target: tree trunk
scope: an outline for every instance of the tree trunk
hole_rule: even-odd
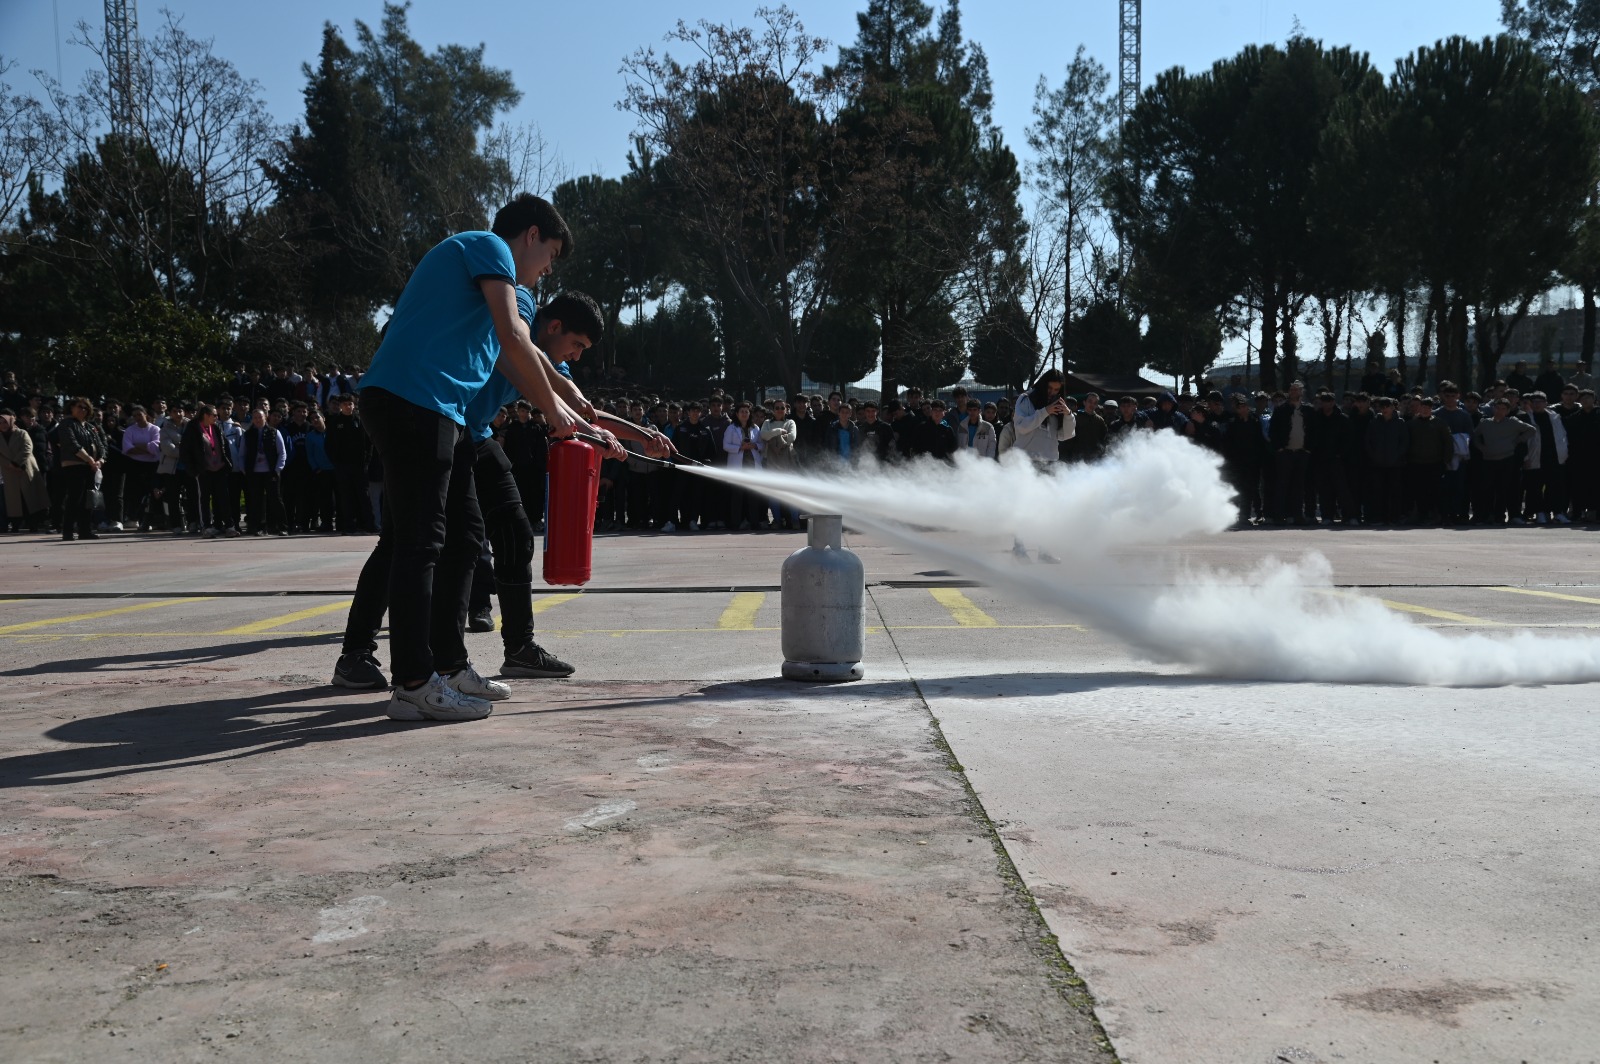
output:
[[[1585,283],[1582,289],[1583,299],[1583,321],[1582,344],[1579,360],[1592,368],[1596,333],[1596,315],[1595,284],[1590,281]]]
[[[881,327],[882,365],[880,402],[886,403],[891,399],[897,398],[900,385],[898,375],[900,371],[899,354],[901,347],[899,334],[902,330],[900,318],[890,308],[886,308],[881,316]]]
[[[1464,298],[1456,297],[1450,305],[1448,320],[1449,326],[1449,362],[1440,361],[1439,365],[1456,374],[1455,380],[1470,380],[1467,359],[1467,342],[1468,332],[1467,305]],[[1489,377],[1481,382],[1484,387],[1493,379],[1493,361],[1489,367]],[[1499,354],[1493,354],[1491,358],[1496,361]]]
[[[1402,289],[1391,298],[1391,312],[1390,316],[1395,328],[1395,349],[1398,366],[1404,367],[1406,358],[1406,346],[1405,333],[1409,315],[1409,305],[1407,293]],[[1380,371],[1386,367],[1379,366]]]
[[[1424,309],[1424,326],[1417,356],[1418,373],[1419,377],[1425,377],[1427,372],[1430,340],[1438,346],[1439,341],[1435,336],[1436,308],[1431,301]],[[1406,365],[1403,357],[1399,364],[1401,376],[1403,382],[1409,379]],[[1442,339],[1444,328],[1443,323],[1439,322],[1439,335]],[[1442,356],[1435,360],[1436,365],[1443,365]]]
[[[1262,287],[1262,307],[1261,340],[1259,348],[1261,388],[1269,393],[1277,389],[1277,340],[1278,314],[1280,307],[1280,294],[1273,279],[1266,278]]]

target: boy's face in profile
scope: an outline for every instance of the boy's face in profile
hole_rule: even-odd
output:
[[[581,334],[567,331],[558,319],[542,327],[537,341],[538,345],[554,363],[578,361],[592,345],[591,339]]]
[[[517,237],[512,244],[512,248],[517,267],[517,283],[531,288],[535,286],[541,278],[550,274],[553,261],[562,252],[563,244],[559,239],[543,240],[537,226],[532,226]]]

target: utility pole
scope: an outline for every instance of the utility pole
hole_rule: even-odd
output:
[[[107,67],[110,113],[113,135],[131,136],[140,126],[141,105],[137,55],[138,37],[136,0],[104,0],[105,24],[105,62]]]
[[[1118,131],[1120,144],[1125,136],[1127,125],[1138,102],[1141,82],[1142,22],[1141,0],[1119,0],[1120,13],[1119,28],[1119,60]],[[1118,261],[1120,277],[1125,278],[1128,271],[1128,258],[1126,246],[1119,241]],[[1120,150],[1120,165],[1126,170],[1132,168],[1126,150]]]

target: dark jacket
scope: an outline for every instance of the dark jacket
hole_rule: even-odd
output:
[[[328,456],[337,469],[359,470],[366,466],[369,442],[358,416],[333,413],[326,418],[326,448]]]
[[[252,425],[243,427],[243,443],[244,469],[240,472],[249,473],[255,472],[255,462],[258,452],[262,450],[262,440],[266,441],[264,451],[267,458],[268,472],[276,476],[281,437],[279,432],[269,426],[258,429]]]
[[[1075,430],[1073,438],[1060,444],[1060,457],[1063,462],[1091,462],[1099,459],[1103,454],[1107,445],[1108,427],[1106,420],[1098,411],[1091,413],[1080,409],[1075,416]]]
[[[1225,462],[1231,471],[1239,473],[1251,473],[1259,470],[1266,461],[1269,450],[1259,419],[1253,412],[1244,417],[1233,417],[1222,424],[1222,443],[1221,448]]]
[[[1271,445],[1275,451],[1289,447],[1292,429],[1292,415],[1296,409],[1301,413],[1305,427],[1306,437],[1306,448],[1310,447],[1312,433],[1311,422],[1316,412],[1310,404],[1302,403],[1296,408],[1287,402],[1274,409],[1268,428]]]
[[[105,438],[91,421],[80,421],[74,417],[68,417],[56,425],[55,436],[57,456],[60,463],[66,465],[83,465],[77,454],[81,450],[93,459],[102,460],[106,457]]]
[[[1365,443],[1367,456],[1372,465],[1379,468],[1396,468],[1405,463],[1409,442],[1409,427],[1406,421],[1398,417],[1387,419],[1379,415],[1373,418],[1365,431]]]
[[[687,458],[714,465],[717,455],[721,453],[721,436],[704,419],[693,425],[686,418],[677,428],[673,438],[673,444],[680,453]]]
[[[1349,417],[1336,406],[1325,415],[1319,408],[1308,418],[1306,424],[1306,448],[1314,457],[1323,462],[1342,459],[1346,451],[1351,425]]]
[[[1367,429],[1377,416],[1370,409],[1364,413],[1357,409],[1352,409],[1346,416],[1348,423],[1348,430],[1344,436],[1343,457],[1346,466],[1354,468],[1366,465],[1368,461],[1366,446]]]
[[[185,426],[179,442],[179,455],[187,473],[195,477],[208,470],[200,417],[194,417]],[[222,471],[232,471],[232,454],[221,425],[213,425],[217,439]]]
[[[1123,436],[1138,430],[1148,430],[1152,428],[1151,422],[1143,411],[1136,411],[1131,421],[1125,421],[1122,417],[1119,409],[1117,415],[1107,420],[1107,438],[1108,444],[1117,440]]]
[[[1441,418],[1417,418],[1408,420],[1409,439],[1407,451],[1407,462],[1411,465],[1436,465],[1442,468],[1449,463],[1454,453],[1454,445],[1449,427]]]
[[[870,424],[861,423],[863,446],[871,450],[878,461],[888,461],[893,454],[894,433],[892,428],[887,422],[878,419]]]

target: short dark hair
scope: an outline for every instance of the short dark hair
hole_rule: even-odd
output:
[[[522,193],[515,197],[496,213],[491,229],[497,235],[508,241],[535,226],[539,229],[541,240],[559,239],[562,243],[561,251],[554,257],[567,258],[574,252],[574,241],[569,227],[553,204],[542,198],[529,193]]]
[[[565,331],[586,337],[592,343],[598,343],[604,331],[604,317],[595,300],[583,292],[575,291],[562,291],[539,310],[539,319],[560,321]]]

